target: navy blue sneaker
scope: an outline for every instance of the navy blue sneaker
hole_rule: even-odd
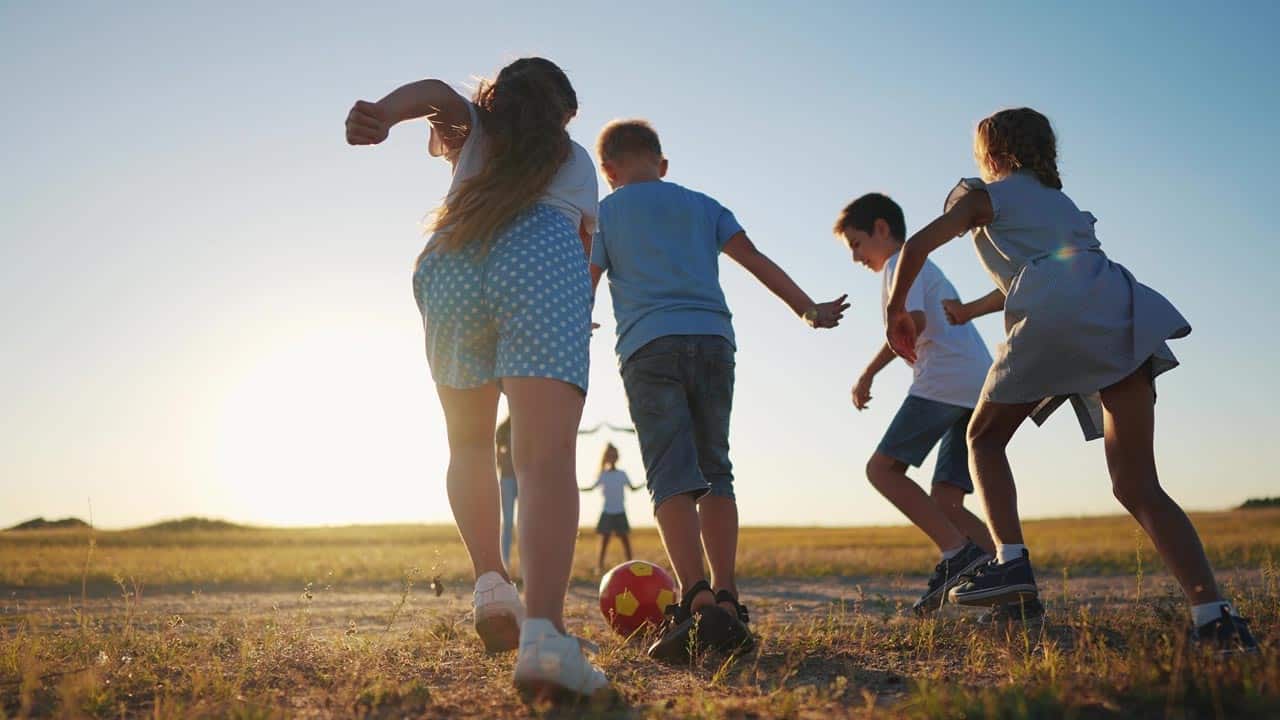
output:
[[[1038,592],[1028,552],[1024,550],[1022,557],[1001,564],[993,560],[989,564],[981,565],[969,576],[950,590],[949,597],[951,602],[962,605],[1004,605],[1037,598]]]
[[[1193,629],[1191,633],[1191,640],[1202,648],[1224,657],[1240,654],[1256,654],[1260,652],[1259,647],[1248,626],[1248,621],[1231,613],[1225,603],[1221,610],[1221,617]]]
[[[913,613],[921,616],[939,609],[945,602],[950,589],[963,581],[979,567],[992,559],[992,555],[973,542],[969,540],[956,556],[940,562],[936,565],[925,592],[912,606]]]
[[[1031,598],[1023,601],[994,606],[987,612],[978,617],[977,622],[980,626],[989,627],[1005,626],[1017,624],[1022,624],[1028,626],[1036,626],[1043,623],[1045,612],[1043,604],[1036,598]]]

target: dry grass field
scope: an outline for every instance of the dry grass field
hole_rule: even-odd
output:
[[[935,556],[912,528],[746,529],[742,539],[743,593],[762,643],[746,657],[704,657],[688,669],[659,666],[606,628],[595,605],[594,535],[583,530],[569,606],[571,630],[600,644],[599,663],[610,673],[618,693],[570,708],[526,705],[508,688],[512,656],[486,656],[469,626],[469,569],[452,528],[378,527],[287,529],[176,527],[127,531],[45,530],[0,533],[0,717],[434,717],[803,718],[868,717],[945,718],[1005,717],[1154,718],[1280,717],[1280,510],[1264,509],[1195,516],[1224,583],[1265,644],[1261,656],[1225,661],[1200,656],[1186,646],[1186,608],[1155,554],[1131,520],[1121,517],[1039,521],[1026,525],[1049,615],[1042,628],[980,627],[975,610],[949,607],[928,621],[904,616]],[[637,557],[662,559],[654,534],[635,534]],[[429,589],[437,577],[444,592]]]

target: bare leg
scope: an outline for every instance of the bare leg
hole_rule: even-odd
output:
[[[603,570],[605,564],[607,549],[611,535],[609,532],[601,533],[601,540],[597,566],[597,571]]]
[[[624,551],[626,561],[630,561],[633,559],[633,555],[629,538],[629,534],[625,533],[620,533],[619,538],[622,544]]]
[[[956,486],[943,483],[933,483],[930,495],[934,502],[961,533],[988,552],[994,552],[995,548],[986,524],[964,506],[965,492]]]
[[[1101,392],[1104,411],[1104,444],[1115,496],[1140,524],[1152,540],[1165,563],[1173,573],[1192,604],[1208,603],[1221,599],[1212,571],[1195,528],[1177,503],[1165,493],[1159,483],[1153,448],[1154,422],[1154,394],[1148,370],[1144,368]]]
[[[991,402],[984,399],[978,402],[968,428],[969,461],[971,474],[982,497],[992,538],[996,544],[1024,544],[1017,506],[1016,490],[1006,453],[1006,448],[1014,433],[1035,407],[1032,403],[1015,405]]]
[[[545,618],[563,632],[563,606],[573,559],[579,514],[579,492],[576,476],[575,452],[577,433],[584,401],[581,390],[567,383],[543,378],[512,378],[503,379],[512,418],[513,458],[519,490],[517,530],[528,618]],[[492,452],[489,448],[487,462],[492,466]]]
[[[493,456],[493,429],[496,423],[498,391],[495,384],[473,389],[460,390],[437,385],[437,391],[446,419],[450,456],[447,477],[448,497],[459,532],[472,562],[476,578],[491,570],[507,577],[499,546],[499,493]]]
[[[735,499],[716,495],[704,495],[698,502],[702,541],[711,571],[711,584],[715,590],[728,590],[737,596],[735,568],[739,528],[738,510]],[[725,607],[733,613],[737,608]]]
[[[701,545],[699,515],[694,499],[690,494],[686,493],[669,498],[656,508],[655,515],[663,544],[675,573],[681,596],[697,583],[706,579]],[[698,593],[691,604],[691,610],[715,603],[714,596],[708,592]]]
[[[930,538],[941,552],[963,546],[965,540],[963,533],[953,525],[951,521],[925,492],[905,474],[907,464],[876,451],[867,463],[866,472],[870,483],[901,512]]]

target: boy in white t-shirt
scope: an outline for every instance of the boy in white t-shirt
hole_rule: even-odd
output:
[[[644,485],[632,484],[627,474],[616,467],[619,456],[617,448],[610,443],[606,446],[597,480],[594,484],[581,490],[586,493],[600,486],[604,496],[604,504],[597,526],[597,532],[602,537],[596,569],[599,573],[603,569],[610,537],[616,533],[622,543],[626,560],[630,561],[633,557],[629,537],[630,528],[625,506],[625,494],[628,489],[633,491],[643,489]]]
[[[966,449],[966,429],[992,361],[984,342],[972,324],[954,325],[949,322],[942,303],[959,295],[935,263],[927,262],[906,303],[917,329],[917,360],[909,393],[866,466],[869,482],[937,545],[942,555],[924,593],[912,608],[919,614],[939,608],[962,575],[991,560],[993,545],[985,524],[963,506],[964,496],[973,492]],[[896,202],[882,194],[870,193],[855,200],[843,209],[833,229],[849,247],[854,261],[883,276],[882,313],[900,249],[906,235],[903,212]],[[897,356],[885,343],[853,387],[853,403],[859,411],[868,406],[873,378]],[[930,494],[926,493],[905,474],[908,466],[919,467],[935,445],[940,445]]]

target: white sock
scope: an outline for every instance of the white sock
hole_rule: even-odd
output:
[[[1221,608],[1226,607],[1229,613],[1233,615],[1236,613],[1230,604],[1225,599],[1191,606],[1194,626],[1199,627],[1218,619],[1221,618]]]
[[[946,561],[955,557],[964,549],[965,545],[962,545],[950,550],[945,550],[941,552],[941,557],[942,561]]]
[[[1026,544],[999,544],[997,547],[997,564],[1004,564],[1015,559],[1021,558],[1026,548]]]

